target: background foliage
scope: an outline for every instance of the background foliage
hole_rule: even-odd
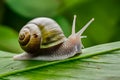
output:
[[[120,23],[120,9],[119,11],[120,5],[119,6],[120,1],[118,0],[99,0],[101,1],[95,0],[0,0],[0,49],[2,50],[14,52],[19,52],[23,51],[21,50],[17,41],[18,33],[21,28],[30,20],[37,17],[48,17],[52,18],[60,24],[66,36],[69,36],[71,32],[71,27],[74,13],[75,14],[77,15],[76,31],[80,30],[82,27],[83,26],[93,17],[95,18],[95,20],[85,32],[84,35],[87,35],[88,37],[87,39],[83,39],[83,44],[87,47],[94,45],[103,43],[116,41],[120,40],[119,33],[120,35],[120,27],[119,29]],[[17,50],[11,50],[15,48],[13,47],[17,47]],[[12,47],[10,47],[6,45],[10,45]],[[16,33],[17,34],[12,34],[12,33]]]

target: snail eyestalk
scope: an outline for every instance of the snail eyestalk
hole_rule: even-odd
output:
[[[78,32],[77,33],[78,36],[81,36],[82,34],[87,28],[94,20],[94,18],[92,18],[82,29]]]
[[[74,15],[74,17],[72,27],[72,34],[75,34],[75,29],[76,19],[76,15]]]

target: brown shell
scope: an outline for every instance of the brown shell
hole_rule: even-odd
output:
[[[36,18],[32,20],[29,22],[28,23],[28,24],[23,27],[23,28],[20,32],[25,29],[24,28],[25,27],[26,28],[27,27],[31,28],[32,27],[34,29],[31,30],[29,31],[31,31],[34,32],[36,33],[34,35],[33,33],[32,35],[36,36],[37,37],[38,36],[39,38],[39,35],[41,40],[38,41],[40,41],[39,46],[40,44],[39,48],[48,48],[59,44],[65,41],[66,39],[65,34],[64,36],[63,32],[58,24],[53,20],[49,18],[41,17],[43,18]],[[19,35],[19,38],[20,36],[22,37],[20,38],[19,39],[19,43],[20,42],[22,41],[20,39],[23,39],[24,37],[24,35],[21,35],[23,36]],[[32,31],[33,30],[35,30],[34,27],[35,26],[35,28],[36,26],[39,28],[36,28],[37,29],[39,29],[39,31]],[[30,44],[28,43],[33,44],[33,41],[32,43],[28,42],[27,45],[31,46],[32,45],[28,45]],[[31,41],[33,40],[27,39],[25,40],[29,40]],[[30,26],[31,27],[29,27],[29,24]],[[30,25],[33,25],[34,25],[34,26],[33,26]],[[31,34],[30,32],[29,32],[30,34],[31,35]],[[26,47],[28,46],[23,46]],[[38,32],[40,33],[37,33]]]

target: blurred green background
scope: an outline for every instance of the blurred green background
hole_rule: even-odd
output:
[[[87,47],[99,44],[111,42],[120,40],[120,0],[0,0],[0,50],[12,52],[16,53],[18,52],[22,52],[17,40],[18,38],[18,33],[21,28],[30,20],[37,17],[48,17],[52,18],[60,25],[64,32],[66,36],[69,36],[71,33],[71,27],[74,13],[75,14],[77,15],[76,29],[76,32],[82,28],[90,19],[94,17],[96,19],[95,20],[84,33],[83,35],[87,35],[87,38],[82,40],[85,47]]]

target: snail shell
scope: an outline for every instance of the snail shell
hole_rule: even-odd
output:
[[[45,48],[49,48],[57,45],[65,41],[66,37],[64,36],[63,32],[57,23],[51,19],[47,18],[38,18],[31,20],[29,23],[22,28],[19,34],[19,42],[23,50],[27,51],[27,52],[31,53],[40,49]]]
[[[76,14],[74,17],[72,29],[72,33],[67,39],[65,36],[62,30],[58,24],[53,20],[52,19],[43,17],[34,19],[30,21],[24,26],[23,27],[20,31],[19,36],[19,42],[21,47],[25,52],[21,54],[17,55],[13,57],[16,60],[42,60],[49,61],[65,59],[73,56],[77,54],[78,52],[81,53],[82,44],[80,39],[84,37],[80,35],[85,31],[85,30],[88,26],[94,19],[90,20],[79,32],[75,33],[75,26]]]

